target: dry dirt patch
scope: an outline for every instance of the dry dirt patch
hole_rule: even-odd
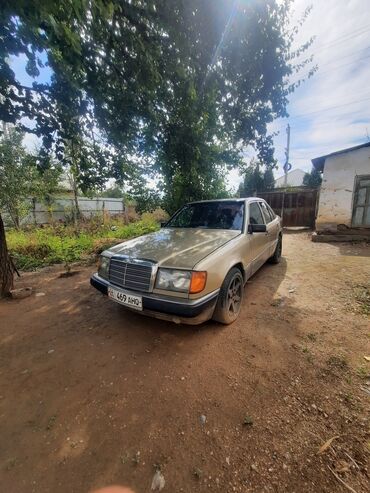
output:
[[[349,309],[354,286],[368,283],[370,259],[369,247],[310,243],[307,233],[284,235],[284,259],[279,266],[266,265],[246,286],[246,299],[241,316],[233,326],[223,327],[212,322],[197,328],[179,326],[130,313],[110,302],[88,285],[91,269],[83,268],[73,277],[60,278],[61,268],[52,268],[24,276],[18,285],[33,285],[35,294],[24,300],[8,300],[0,302],[0,480],[3,492],[86,492],[91,488],[111,483],[127,484],[140,493],[149,492],[155,470],[160,468],[166,481],[164,492],[238,491],[243,492],[332,492],[349,491],[342,481],[358,493],[368,491],[369,430],[368,425],[369,398],[367,381],[370,365],[364,358],[369,352],[369,318],[362,311]]]

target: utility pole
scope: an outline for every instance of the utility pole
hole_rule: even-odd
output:
[[[287,185],[287,176],[288,172],[291,168],[292,167],[290,163],[289,162],[290,140],[290,127],[289,123],[288,123],[286,131],[287,133],[287,146],[285,152],[286,159],[285,162],[283,169],[284,169],[284,187],[288,186]]]

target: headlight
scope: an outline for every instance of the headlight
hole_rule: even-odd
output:
[[[167,269],[159,269],[156,280],[156,288],[166,290],[181,292],[188,292],[190,284],[191,276],[191,271],[186,271]]]
[[[207,272],[191,271],[168,269],[159,269],[156,280],[155,287],[159,289],[181,292],[188,293],[197,293],[203,290],[205,286],[207,277]]]
[[[100,255],[99,260],[98,268],[98,272],[99,276],[103,278],[108,279],[109,275],[109,272],[110,258],[102,255]]]

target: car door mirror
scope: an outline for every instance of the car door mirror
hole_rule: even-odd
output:
[[[266,224],[249,224],[248,227],[248,233],[252,234],[253,233],[258,233],[265,232],[267,231]]]

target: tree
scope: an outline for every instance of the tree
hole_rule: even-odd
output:
[[[30,176],[30,171],[29,160],[22,145],[22,135],[14,129],[4,131],[4,137],[0,143],[0,297],[8,295],[13,286],[13,279],[14,267],[8,251],[6,240],[4,224],[2,219],[1,210],[4,209],[8,212],[15,226],[19,228],[19,223],[22,210],[23,201],[28,190],[28,180]]]
[[[22,143],[24,135],[15,128],[6,128],[0,143],[0,297],[8,294],[13,285],[13,277],[14,267],[8,252],[3,221],[1,214],[2,210],[8,213],[15,227],[19,230],[21,219],[30,212],[30,199],[50,202],[52,195],[59,186],[60,169],[53,164],[43,173],[37,168],[38,156],[28,153]]]
[[[123,199],[123,198],[125,194],[123,190],[119,185],[116,184],[112,186],[105,189],[104,191],[99,194],[100,197],[105,198],[119,198]]]
[[[36,161],[35,157],[27,153],[22,144],[23,134],[14,128],[6,131],[3,138],[0,142],[0,208],[6,211],[9,215],[15,227],[19,229],[21,220],[29,211],[29,205],[25,201],[32,196],[33,188],[33,182],[36,169]]]
[[[305,173],[303,180],[303,185],[312,188],[319,188],[321,185],[322,181],[322,177],[320,172],[314,167],[313,166],[310,173]]]
[[[36,223],[35,207],[37,200],[46,206],[48,213],[50,222],[53,220],[53,205],[55,201],[55,195],[59,192],[63,192],[64,188],[60,183],[62,176],[62,168],[59,162],[51,161],[48,165],[46,169],[40,170],[38,166],[33,174],[32,191],[32,195],[34,219],[35,225]],[[39,160],[38,155],[36,155],[37,163]]]
[[[8,252],[5,233],[5,230],[2,217],[0,212],[0,298],[8,295],[13,287],[13,279],[14,267]]]
[[[291,84],[287,82],[289,75],[303,68],[311,58],[295,63],[295,58],[305,52],[312,39],[294,51],[292,45],[297,29],[288,30],[290,1],[247,2],[243,0],[186,0],[140,0],[93,0],[89,2],[35,0],[31,2],[6,0],[2,18],[4,35],[3,66],[3,110],[0,114],[16,121],[24,114],[31,114],[36,122],[35,132],[43,135],[45,146],[52,148],[52,139],[63,143],[55,149],[62,152],[66,142],[81,134],[81,120],[88,114],[88,125],[97,128],[131,165],[135,166],[133,156],[151,156],[157,171],[163,176],[164,191],[170,208],[175,208],[184,201],[212,196],[225,168],[240,165],[239,150],[247,145],[255,146],[260,160],[273,164],[272,138],[267,133],[267,124],[277,117],[286,115],[285,109],[289,95],[301,81]],[[50,86],[34,83],[32,88],[25,88],[16,79],[6,62],[7,55],[23,53],[28,59],[28,72],[36,77],[41,66],[39,50],[46,52],[55,77]],[[76,110],[79,118],[70,117],[71,110]],[[60,108],[69,118],[61,118]],[[68,127],[79,127],[71,132]]]
[[[290,51],[294,36],[286,32],[289,13],[289,2],[283,2],[205,1],[190,0],[186,2],[176,1],[164,7],[164,19],[175,19],[166,23],[169,31],[169,45],[164,44],[169,92],[165,92],[166,103],[164,110],[157,118],[158,123],[156,143],[160,167],[164,177],[165,194],[171,201],[170,208],[174,209],[185,201],[200,198],[210,198],[224,166],[231,167],[240,165],[239,149],[250,144],[256,149],[259,159],[270,165],[274,165],[272,139],[267,133],[267,124],[277,117],[286,115],[285,109],[288,95],[296,86],[287,84],[287,76],[310,62],[306,59],[299,67],[291,61],[309,47],[310,41],[295,52]]]
[[[274,179],[273,170],[272,166],[268,165],[263,166],[258,160],[252,158],[249,164],[243,168],[244,180],[242,184],[240,184],[239,191],[240,196],[244,197],[257,195],[259,191],[260,192],[271,190],[274,188]]]
[[[37,200],[49,204],[53,195],[58,190],[61,171],[60,167],[54,162],[50,163],[44,171],[40,170],[38,166],[39,158],[38,154],[29,154],[23,144],[24,133],[19,131],[15,128],[8,128],[0,141],[0,208],[9,215],[15,228],[19,230],[21,221],[30,211],[31,205],[31,199]]]
[[[266,166],[266,169],[264,170],[263,177],[263,191],[267,191],[272,190],[275,188],[275,180],[272,166]]]

